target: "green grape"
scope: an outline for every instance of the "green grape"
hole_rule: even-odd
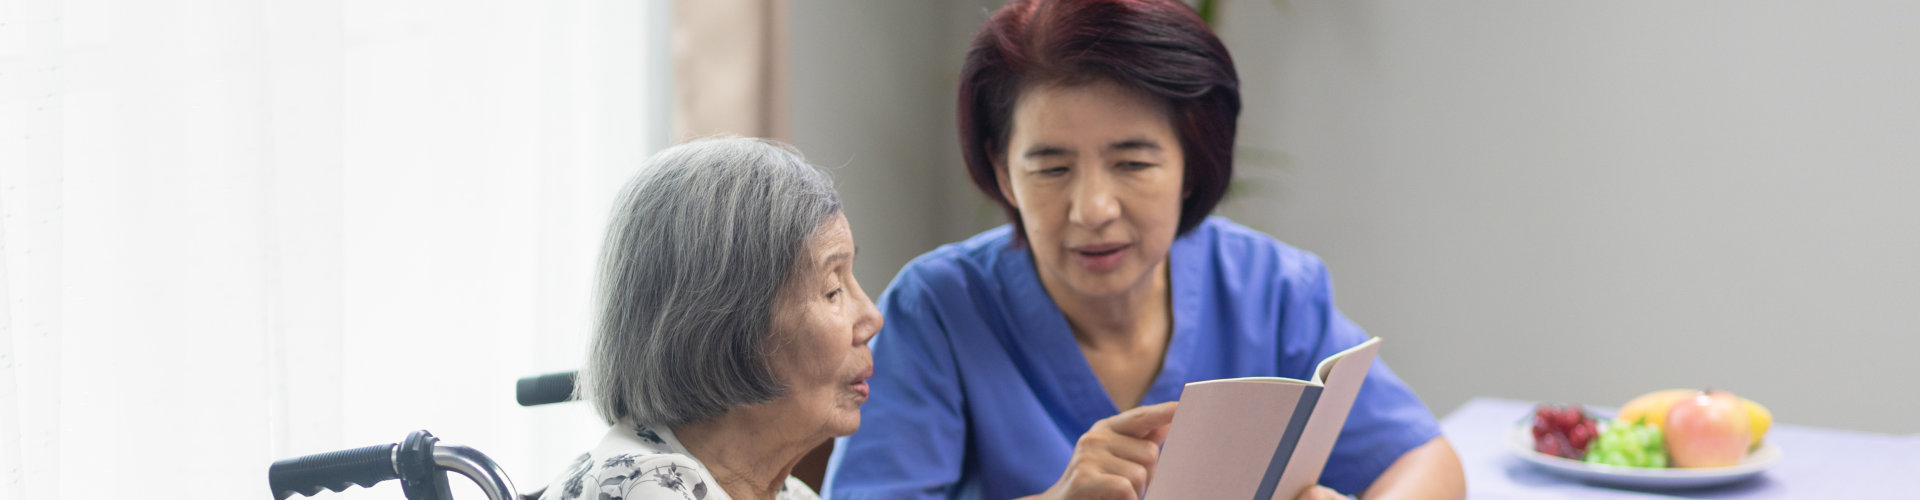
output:
[[[1603,464],[1605,455],[1613,448],[1602,435],[1597,437],[1590,443],[1585,459],[1586,463]]]
[[[1666,467],[1668,460],[1664,448],[1664,440],[1659,430],[1651,426],[1616,420],[1605,424],[1604,428],[1589,446],[1588,455],[1585,461],[1589,463],[1627,467]]]

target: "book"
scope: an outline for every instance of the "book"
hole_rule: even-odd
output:
[[[1201,381],[1186,384],[1147,490],[1146,500],[1221,499],[1293,500],[1299,493],[1316,484],[1369,369],[1376,357],[1380,339],[1376,337],[1328,357],[1318,364],[1310,381],[1268,376]]]

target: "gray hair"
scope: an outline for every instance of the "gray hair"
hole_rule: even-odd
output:
[[[769,337],[776,296],[787,285],[800,254],[817,227],[840,210],[840,201],[829,177],[789,146],[768,140],[722,136],[685,143],[654,154],[624,187],[615,205],[600,259],[597,326],[579,383],[581,399],[590,399],[609,425],[624,418],[644,424],[672,426],[704,420],[740,406],[768,401],[784,393],[787,387],[775,376],[762,347]]]

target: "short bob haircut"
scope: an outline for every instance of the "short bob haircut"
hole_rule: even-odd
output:
[[[784,394],[786,387],[774,374],[766,356],[776,298],[788,285],[801,252],[816,229],[842,208],[830,178],[789,146],[762,139],[723,137],[692,141],[654,154],[624,187],[615,204],[599,263],[598,320],[579,387],[581,398],[593,401],[601,417],[610,424],[626,419],[639,424],[674,426],[704,420],[741,406],[765,402]]]
[[[964,160],[974,185],[1003,208],[1015,228],[1015,242],[1025,240],[1024,225],[1015,206],[1001,194],[992,160],[1006,153],[1014,108],[1023,92],[1036,86],[1081,84],[1105,79],[1159,98],[1170,105],[1172,124],[1184,151],[1184,198],[1177,234],[1185,234],[1206,218],[1224,195],[1232,175],[1232,155],[1240,103],[1237,74],[1227,49],[1192,8],[1176,0],[1015,0],[998,10],[974,37],[961,72],[958,100],[958,126]]]

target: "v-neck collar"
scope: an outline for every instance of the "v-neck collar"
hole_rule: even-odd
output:
[[[1089,362],[1080,348],[1063,313],[1041,284],[1030,248],[1007,249],[998,263],[998,274],[1007,278],[1008,309],[1013,312],[1014,341],[1032,362],[1025,367],[1028,377],[1042,377],[1037,383],[1059,387],[1064,404],[1051,409],[1057,423],[1075,439],[1099,420],[1120,412],[1093,371]],[[1159,372],[1143,395],[1141,406],[1177,400],[1186,382],[1198,320],[1198,306],[1206,299],[1200,295],[1207,289],[1200,284],[1202,260],[1206,250],[1193,235],[1194,231],[1175,240],[1169,250],[1168,264],[1172,331]]]

